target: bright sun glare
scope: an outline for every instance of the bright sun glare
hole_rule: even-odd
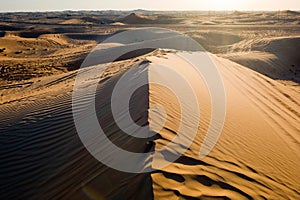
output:
[[[242,3],[245,3],[245,1],[237,0],[211,0],[206,3],[211,5],[209,6],[213,8],[213,9],[220,10],[237,10],[241,8]]]

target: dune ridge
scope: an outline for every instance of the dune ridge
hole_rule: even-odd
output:
[[[152,68],[158,64],[169,65],[189,78],[199,100],[201,115],[199,128],[195,139],[192,144],[180,158],[165,168],[157,170],[150,174],[132,175],[111,170],[97,161],[85,150],[78,137],[71,117],[71,97],[74,78],[74,72],[67,75],[61,75],[60,81],[56,78],[50,79],[46,77],[42,78],[42,87],[40,92],[28,94],[21,99],[11,96],[17,100],[10,103],[1,105],[1,151],[6,152],[1,165],[1,182],[7,185],[15,185],[14,189],[6,186],[4,195],[11,198],[19,196],[20,187],[24,198],[41,195],[47,193],[49,198],[70,198],[74,199],[91,198],[117,198],[123,196],[130,198],[139,197],[147,199],[209,198],[234,199],[295,199],[299,198],[299,160],[300,143],[298,122],[300,117],[298,111],[300,106],[297,101],[299,94],[295,89],[291,88],[226,59],[211,55],[223,79],[228,98],[226,122],[220,139],[211,153],[203,159],[199,159],[199,150],[210,121],[211,105],[209,94],[204,80],[195,75],[179,56],[182,52],[161,51],[137,59],[116,62],[101,77],[97,94],[104,103],[98,102],[100,123],[108,128],[108,134],[117,134],[110,139],[121,145],[122,141],[128,141],[122,146],[133,151],[142,152],[149,148],[144,141],[127,138],[123,133],[118,131],[114,125],[105,123],[110,115],[106,109],[112,87],[119,77],[128,70],[143,67],[149,75],[149,80],[161,73],[159,68]],[[147,120],[160,137],[153,138],[155,152],[159,150],[176,136],[180,121],[181,111],[175,95],[166,88],[151,84],[146,88],[140,89],[133,101],[133,115],[135,119]],[[167,119],[160,129],[156,130],[162,114],[150,109],[154,104],[160,104],[165,107]],[[78,99],[78,111],[82,111],[88,103],[89,95]],[[82,69],[80,73],[88,73],[89,68]],[[36,87],[38,83],[34,82],[28,89]],[[107,184],[107,178],[113,174],[111,181]],[[12,175],[19,175],[12,179],[7,179]],[[192,112],[188,115],[194,121]],[[87,88],[91,80],[86,80]],[[11,159],[18,155],[19,160]],[[140,98],[147,98],[138,103]],[[199,52],[189,54],[196,56]],[[162,79],[168,79],[167,75],[162,77]],[[101,69],[101,65],[93,67]],[[44,158],[51,157],[51,161]],[[137,186],[144,185],[143,189]]]

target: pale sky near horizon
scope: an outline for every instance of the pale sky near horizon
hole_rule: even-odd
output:
[[[43,11],[66,10],[119,10],[147,9],[150,10],[288,10],[286,9],[295,10],[300,10],[300,0],[158,0],[88,0],[54,0],[46,2],[42,0],[0,0],[0,12],[21,11]]]

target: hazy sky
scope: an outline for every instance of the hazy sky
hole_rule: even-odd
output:
[[[57,10],[105,10],[109,9],[126,10],[142,8],[140,9],[161,10],[283,10],[287,9],[296,10],[300,10],[300,0],[53,0],[49,1],[37,0],[0,0],[0,11],[34,11]]]

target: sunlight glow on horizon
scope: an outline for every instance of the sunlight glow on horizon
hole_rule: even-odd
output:
[[[209,7],[216,9],[215,10],[223,9],[224,10],[230,10],[232,8],[237,7],[235,8],[241,7],[241,5],[245,2],[243,2],[240,0],[226,0],[228,1],[220,0],[211,0],[206,3],[210,6]]]
[[[55,0],[44,2],[46,1],[34,0],[0,0],[0,12],[11,11],[50,11],[59,10],[57,11],[66,10],[132,10],[136,9],[157,10],[267,10],[300,10],[300,0],[276,0],[278,1],[270,0],[165,0],[161,1],[155,0],[126,0],[128,1],[120,0],[83,0]]]

